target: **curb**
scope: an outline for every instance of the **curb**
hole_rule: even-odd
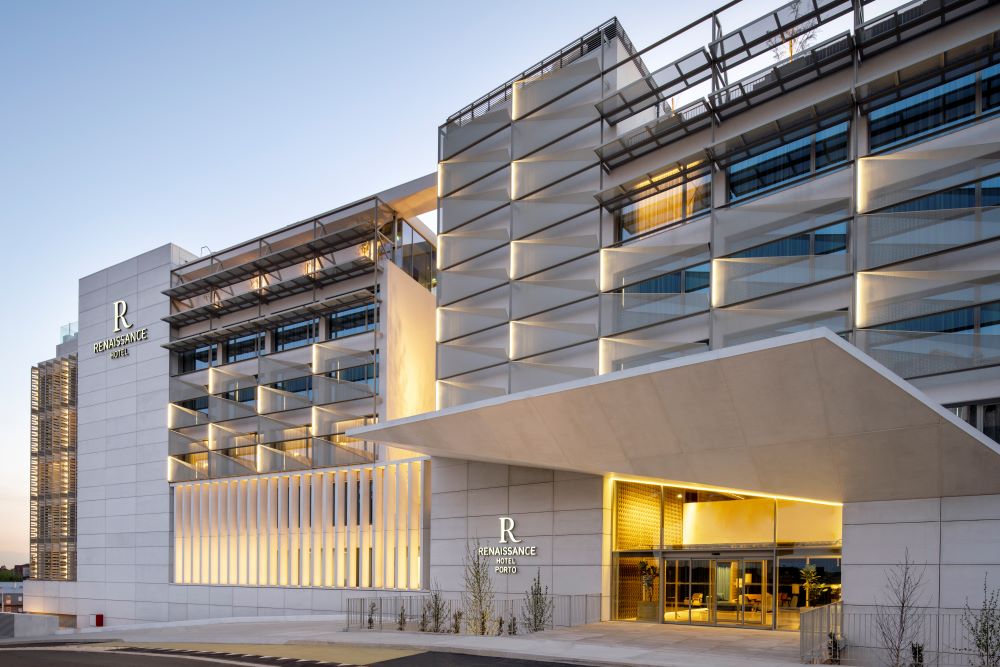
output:
[[[62,639],[42,638],[36,640],[28,639],[0,640],[0,649],[51,647],[81,645],[92,645],[123,641],[115,638],[83,639],[73,636],[63,640]]]

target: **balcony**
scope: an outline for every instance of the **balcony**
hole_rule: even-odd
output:
[[[910,378],[972,369],[1000,364],[1000,335],[975,333],[933,333],[910,331],[867,329],[855,332],[855,343],[862,350],[900,376]]]
[[[610,293],[601,295],[601,336],[609,336],[636,329],[666,322],[709,310],[709,294],[707,290],[697,292],[683,293]]]
[[[845,253],[808,256],[729,258],[714,259],[712,264],[713,284],[713,301],[715,306],[724,306],[828,280],[846,275],[851,272],[851,257]]]
[[[168,459],[168,482],[181,482],[270,473],[356,465],[375,462],[376,458],[376,444],[368,442],[355,440],[342,435],[335,435],[330,438],[308,437],[281,442],[255,445],[244,445],[236,449],[212,451],[194,455],[172,454]]]
[[[370,198],[281,229],[265,236],[203,258],[192,261],[172,271],[171,287],[163,292],[174,300],[186,300],[271,274],[280,274],[280,270],[303,264],[320,255],[331,255],[375,238],[377,225],[391,221],[394,215],[391,209],[375,198]]]
[[[331,258],[317,257],[285,269],[284,273],[264,274],[185,300],[173,300],[174,312],[162,319],[173,326],[184,326],[269,303],[278,299],[326,287],[338,282],[370,273],[375,265],[370,243],[364,243],[339,253]]]
[[[988,6],[988,0],[919,0],[907,4],[887,14],[868,21],[859,28],[857,38],[860,54],[866,58],[905,41],[915,38],[941,25]]]
[[[1000,238],[1000,207],[978,207],[940,210],[871,214],[859,217],[857,247],[859,268],[864,270],[899,262],[993,239]]]
[[[944,267],[940,270],[887,270],[857,273],[858,328],[877,328],[879,324],[898,321],[963,308],[977,304],[1000,300],[1000,272],[996,269],[970,269],[966,270]],[[991,250],[984,247],[983,252]],[[971,262],[975,257],[967,258]]]
[[[750,107],[791,91],[851,65],[853,52],[853,41],[850,33],[844,33],[830,39],[808,50],[795,55],[791,60],[756,73],[711,94],[710,99],[711,106],[721,118],[725,119]]]
[[[713,311],[714,324],[713,333],[714,348],[767,339],[780,335],[824,327],[836,333],[844,332],[850,330],[850,318],[847,310],[816,310],[769,308],[756,308],[737,307],[725,309],[717,309]]]

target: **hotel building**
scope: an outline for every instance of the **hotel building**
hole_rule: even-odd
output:
[[[596,598],[603,619],[795,629],[802,609],[834,602],[870,605],[904,552],[927,569],[926,605],[953,610],[980,591],[984,573],[1000,574],[1000,379],[1000,63],[1000,6],[987,1],[923,0],[895,8],[854,0],[797,0],[762,12],[761,3],[731,2],[639,51],[613,18],[452,115],[439,129],[438,173],[204,258],[167,246],[80,280],[78,576],[74,582],[30,582],[25,609],[71,615],[105,614],[112,623],[341,610],[347,598],[436,587],[458,593],[467,548],[497,548],[494,582],[499,593],[521,595],[538,572],[552,593]],[[415,217],[437,208],[436,239]]]

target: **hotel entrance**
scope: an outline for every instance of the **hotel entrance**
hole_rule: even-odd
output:
[[[641,622],[798,630],[800,610],[837,601],[840,596],[840,559],[841,507],[837,504],[787,500],[719,490],[691,489],[629,481],[615,481],[613,517],[612,592],[613,619]]]
[[[772,627],[774,623],[773,560],[764,558],[728,556],[724,558],[676,558],[671,555],[661,559],[660,568],[663,592],[663,622],[720,625],[750,625],[760,627]]]

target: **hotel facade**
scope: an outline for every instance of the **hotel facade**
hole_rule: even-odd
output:
[[[25,608],[88,623],[99,613],[110,623],[336,612],[351,598],[425,590],[462,591],[463,557],[477,547],[493,559],[497,592],[521,596],[537,573],[553,594],[596,599],[600,619],[797,629],[802,610],[833,603],[870,606],[883,589],[886,569],[908,557],[926,570],[924,604],[931,610],[955,610],[980,593],[984,575],[1000,581],[1000,69],[1000,8],[993,2],[926,0],[888,9],[855,0],[797,0],[762,14],[760,3],[732,2],[639,51],[614,18],[457,112],[439,128],[438,171],[431,175],[205,257],[168,245],[80,279],[76,580],[31,582],[25,588]],[[437,210],[437,235],[417,217]]]

